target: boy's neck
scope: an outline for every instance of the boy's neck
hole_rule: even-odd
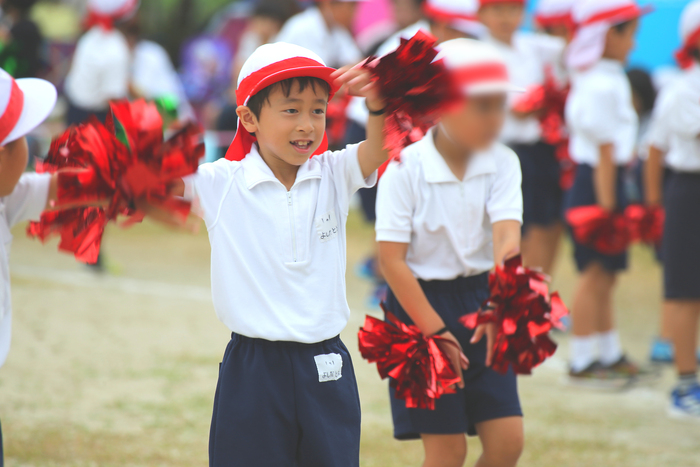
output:
[[[284,185],[289,192],[296,181],[296,177],[300,166],[291,165],[273,154],[266,154],[266,151],[258,145],[257,147],[260,155],[263,160],[268,166],[277,180]]]
[[[500,42],[510,47],[514,46],[513,45],[513,40],[514,34],[510,34],[509,36],[503,36],[499,37],[492,35],[493,38],[499,42]]]
[[[433,136],[435,146],[439,154],[441,155],[452,172],[459,180],[463,180],[466,173],[468,163],[474,151],[457,146],[454,142],[446,133],[442,126],[438,126]]]

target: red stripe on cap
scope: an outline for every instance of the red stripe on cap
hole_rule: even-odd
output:
[[[541,14],[535,15],[534,20],[540,27],[544,28],[548,28],[558,26],[566,26],[567,28],[574,29],[575,27],[575,23],[572,17],[571,13],[562,13],[564,14],[550,15],[545,15]]]
[[[698,27],[692,34],[688,36],[681,48],[676,52],[675,57],[680,67],[684,69],[691,67],[695,60],[693,56],[693,51],[696,50],[700,41],[700,27]]]
[[[516,3],[520,4],[525,5],[526,1],[527,0],[480,0],[480,6],[482,7],[486,5],[500,3]]]
[[[479,84],[497,81],[500,82],[509,81],[508,71],[506,66],[501,63],[485,63],[472,66],[464,66],[454,71],[453,74],[459,85],[466,86],[473,86]]]
[[[15,127],[21,115],[24,102],[24,94],[13,78],[12,82],[10,94],[7,106],[2,116],[0,116],[0,144],[5,140]]]
[[[600,12],[584,21],[581,25],[588,25],[600,22],[622,22],[631,20],[639,17],[646,13],[646,11],[635,4],[632,4]]]
[[[444,22],[450,22],[456,20],[479,21],[475,15],[459,14],[443,10],[432,5],[426,2],[423,5],[422,9],[425,15],[429,18],[435,21]]]
[[[261,84],[269,77],[282,72],[286,72],[295,69],[303,69],[307,72],[309,68],[327,68],[321,63],[315,60],[304,57],[292,57],[294,58],[285,59],[262,68],[252,73],[242,80],[236,91],[237,105],[245,105],[247,100],[262,89]],[[308,73],[300,75],[301,76],[308,76]],[[329,83],[332,88],[334,83]]]

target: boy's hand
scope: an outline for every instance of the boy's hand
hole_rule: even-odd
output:
[[[487,324],[482,324],[477,327],[473,336],[470,342],[472,344],[477,344],[486,334],[487,340],[487,352],[485,364],[487,367],[491,366],[493,357],[495,340],[496,335],[497,331],[496,323],[485,323]]]
[[[446,353],[450,360],[453,368],[460,378],[460,382],[457,385],[459,389],[464,388],[464,381],[462,371],[468,369],[469,365],[469,361],[463,352],[461,346],[458,341],[452,333],[448,332],[440,336],[442,339],[435,339],[436,342],[442,351]]]
[[[378,87],[372,79],[371,72],[360,65],[343,67],[337,70],[332,75],[336,80],[337,83],[346,88],[347,93],[353,96],[362,97],[366,98],[366,104],[369,109],[373,111],[379,111],[384,109],[385,105],[384,101],[379,92]]]

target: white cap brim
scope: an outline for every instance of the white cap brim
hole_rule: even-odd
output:
[[[40,125],[50,114],[55,106],[57,98],[57,92],[54,85],[44,80],[34,78],[16,79],[18,86],[24,94],[24,100],[21,114],[14,128],[0,145],[3,146],[24,136]]]
[[[494,81],[492,82],[487,82],[476,84],[468,85],[463,88],[464,94],[468,96],[508,93],[521,93],[525,92],[525,89],[514,85],[507,81]]]

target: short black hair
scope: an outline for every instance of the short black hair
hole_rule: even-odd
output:
[[[657,96],[657,92],[650,74],[645,70],[638,68],[628,70],[627,74],[632,90],[638,97],[642,105],[642,109],[644,113],[652,112]]]
[[[319,78],[311,77],[296,77],[283,80],[266,87],[251,97],[246,105],[256,117],[259,119],[262,108],[265,103],[269,103],[269,96],[275,89],[280,88],[286,97],[289,97],[295,84],[298,84],[299,92],[303,92],[307,87],[311,87],[316,93],[317,87],[325,91],[327,95],[330,95],[330,85],[325,81]]]
[[[615,25],[611,27],[618,33],[622,33],[632,24],[634,20],[628,20],[630,21],[625,21],[621,23],[615,24]]]
[[[14,8],[18,10],[23,13],[28,13],[37,1],[38,0],[6,0],[6,7]]]

